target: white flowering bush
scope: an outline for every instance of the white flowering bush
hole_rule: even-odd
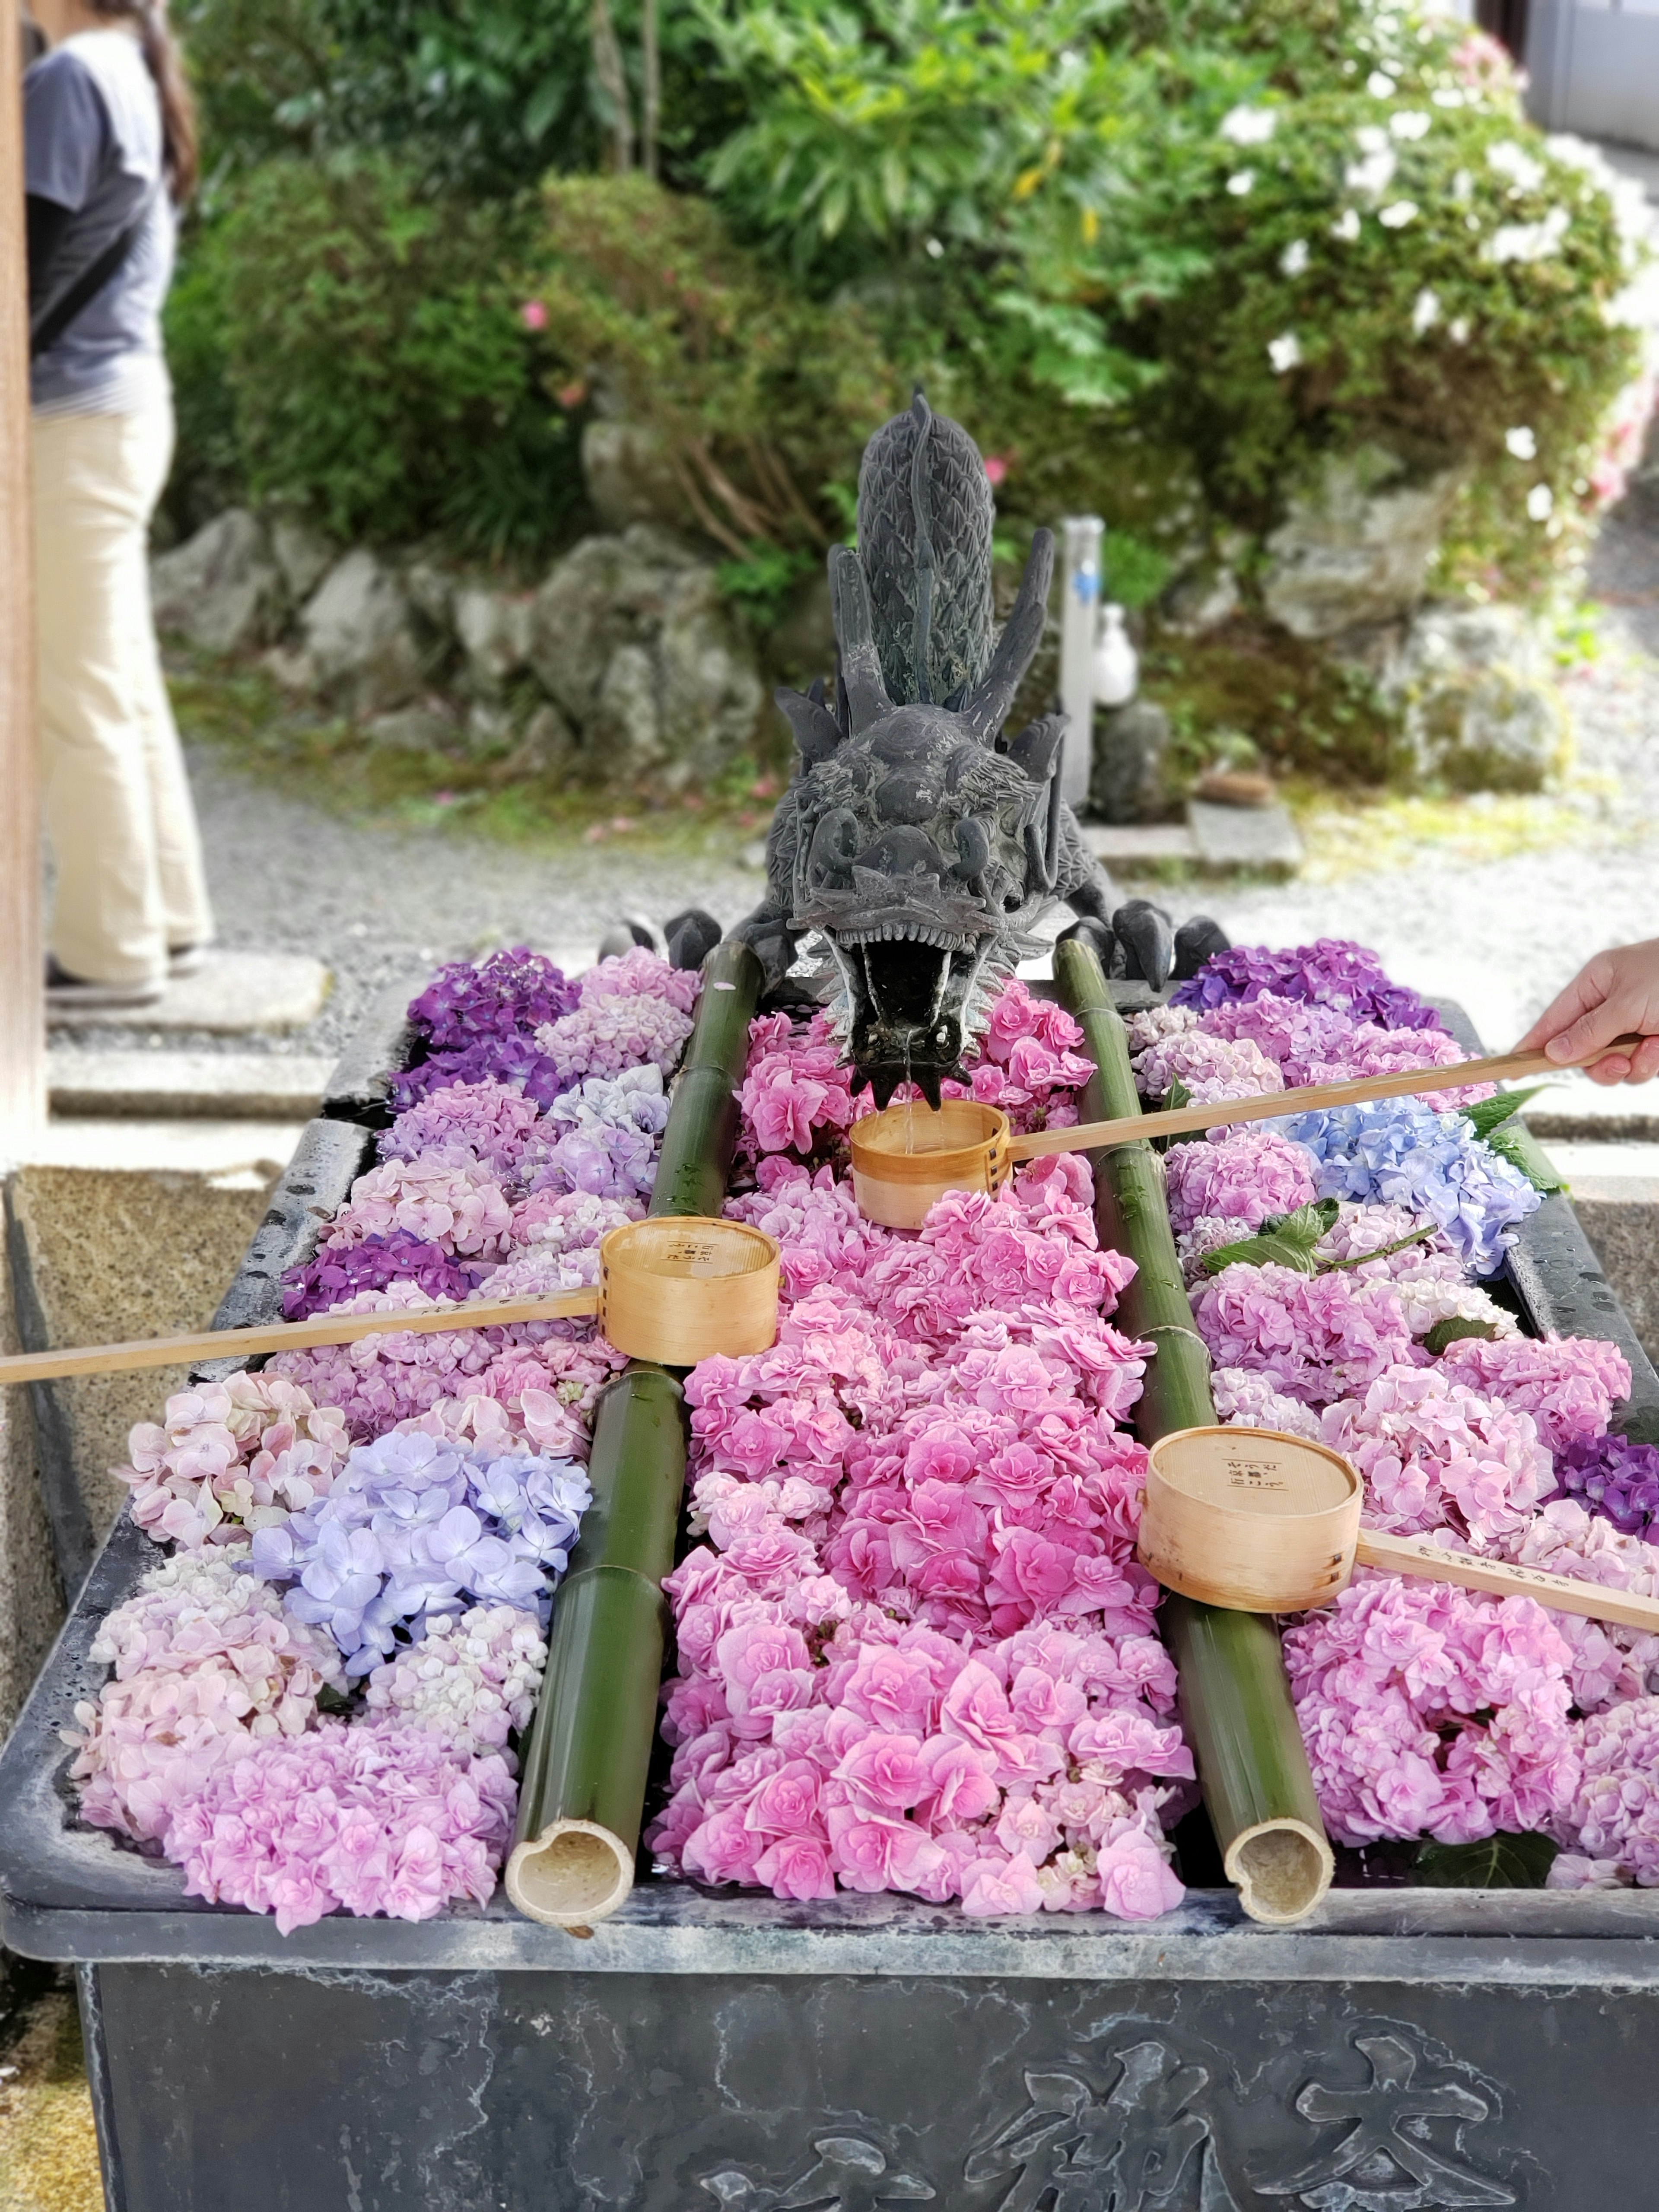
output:
[[[1444,559],[1451,568],[1478,562],[1521,587],[1538,579],[1622,485],[1653,397],[1640,337],[1654,279],[1642,193],[1581,141],[1543,135],[1524,121],[1508,61],[1479,34],[1356,3],[1337,82],[1290,101],[1270,89],[1223,117],[1210,149],[1212,270],[1167,316],[1170,353],[1182,361],[1180,404],[1197,410],[1215,458],[1212,482],[1221,501],[1245,507],[1292,483],[1324,453],[1376,440],[1405,456],[1464,464],[1469,478]]]

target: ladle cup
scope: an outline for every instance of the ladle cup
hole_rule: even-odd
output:
[[[1340,1453],[1308,1439],[1260,1427],[1214,1425],[1173,1431],[1152,1446],[1137,1549],[1139,1559],[1164,1586],[1206,1604],[1260,1614],[1299,1612],[1328,1604],[1346,1588],[1357,1565],[1370,1565],[1502,1596],[1523,1595],[1559,1611],[1659,1633],[1659,1601],[1536,1568],[1474,1558],[1420,1538],[1397,1536],[1361,1528],[1364,1482]]]

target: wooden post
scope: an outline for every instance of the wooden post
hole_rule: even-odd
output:
[[[16,9],[0,9],[0,1167],[26,1158],[46,1121],[46,1096],[41,921],[40,810],[35,717],[29,394],[21,86],[21,37]]]

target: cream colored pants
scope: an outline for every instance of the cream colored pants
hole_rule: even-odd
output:
[[[149,601],[147,528],[170,465],[173,431],[170,398],[163,392],[139,413],[42,416],[33,422],[33,481],[40,717],[46,828],[57,871],[50,947],[61,967],[76,977],[104,983],[143,982],[165,976],[169,949],[206,941],[213,934],[198,832],[177,732],[162,678]]]

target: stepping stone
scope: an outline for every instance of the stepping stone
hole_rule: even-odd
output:
[[[1147,824],[1084,823],[1081,827],[1084,842],[1091,852],[1106,865],[1130,866],[1167,860],[1193,860],[1200,855],[1192,831],[1182,824]]]
[[[50,1108],[56,1117],[250,1120],[270,1122],[304,1121],[319,1114],[332,1065],[327,1058],[311,1055],[148,1050],[98,1051],[58,1046],[48,1053]]]
[[[310,956],[224,951],[210,952],[198,974],[171,981],[161,999],[145,1006],[48,1009],[48,1025],[56,1029],[113,1027],[142,1030],[193,1030],[220,1033],[278,1031],[305,1027],[319,1013],[332,980],[324,964]]]
[[[1303,843],[1288,810],[1279,803],[1264,807],[1235,807],[1194,799],[1188,803],[1188,821],[1199,860],[1207,866],[1291,870],[1299,867],[1304,856]]]

